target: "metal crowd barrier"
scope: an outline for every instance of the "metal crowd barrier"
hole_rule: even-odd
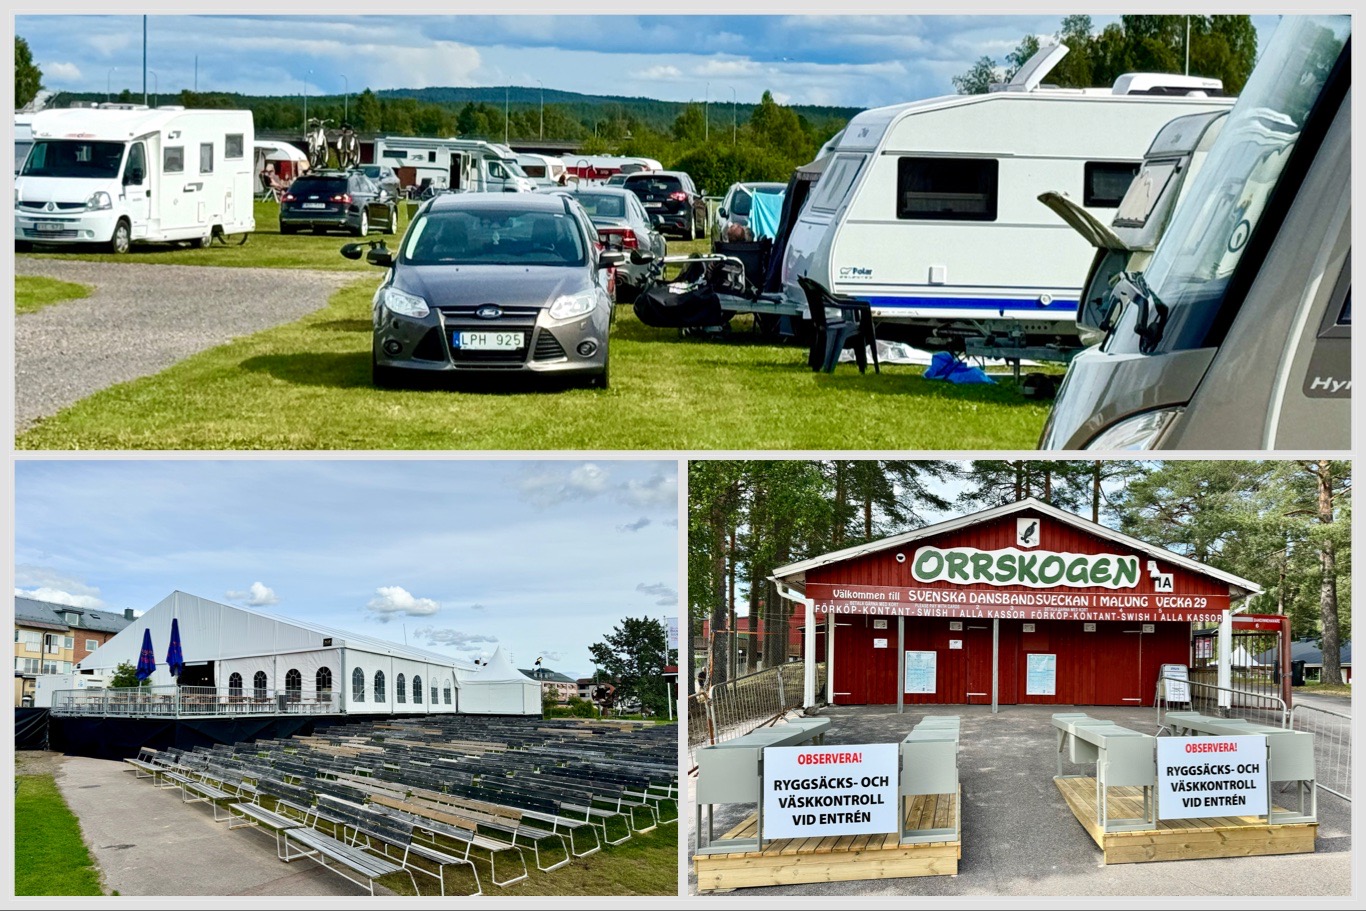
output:
[[[1314,736],[1317,783],[1317,788],[1351,802],[1352,738],[1352,719],[1350,711],[1341,712],[1297,702],[1291,712],[1289,725],[1292,730],[1308,732]]]
[[[1162,676],[1157,683],[1154,702],[1159,726],[1165,713],[1175,706],[1212,716],[1225,717],[1244,717],[1250,720],[1286,728],[1289,714],[1284,700],[1278,695],[1256,692],[1235,687],[1224,687],[1192,680],[1188,684],[1190,700],[1183,702],[1170,699],[1171,684],[1187,684],[1186,680]]]
[[[336,712],[335,694],[326,692],[304,697],[300,691],[285,691],[187,686],[153,686],[126,688],[92,688],[53,691],[52,714],[58,716],[168,717],[226,717],[268,715],[326,714]]]

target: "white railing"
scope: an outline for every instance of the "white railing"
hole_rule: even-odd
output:
[[[1289,715],[1285,702],[1277,695],[1234,687],[1221,687],[1210,684],[1167,677],[1160,677],[1157,684],[1154,703],[1157,711],[1158,728],[1164,727],[1164,712],[1173,705],[1216,717],[1238,717],[1264,724],[1287,728]],[[1166,695],[1183,685],[1188,687],[1190,698],[1189,702],[1177,702]]]
[[[1314,734],[1316,778],[1318,788],[1349,801],[1351,797],[1352,733],[1350,711],[1343,712],[1300,703],[1294,706],[1290,715],[1290,728]]]
[[[58,690],[53,693],[52,714],[59,716],[169,717],[232,717],[250,715],[332,714],[338,711],[337,693],[329,692],[304,694],[300,691],[267,689],[188,686],[151,686],[124,688]]]

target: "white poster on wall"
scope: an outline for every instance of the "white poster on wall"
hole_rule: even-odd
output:
[[[1162,664],[1160,673],[1166,701],[1173,703],[1187,703],[1191,702],[1190,688],[1188,680],[1188,666],[1181,664]]]
[[[1267,737],[1242,735],[1222,737],[1157,737],[1158,789],[1158,817],[1163,820],[1234,816],[1254,816],[1267,814]]]
[[[1026,695],[1037,696],[1049,696],[1056,695],[1056,654],[1028,654],[1027,660]]]
[[[898,831],[897,796],[899,749],[895,743],[822,747],[770,747],[763,750],[763,837],[767,839],[892,833]]]
[[[888,639],[884,638],[873,638],[873,647],[876,649],[884,649],[888,647]]]
[[[932,694],[936,692],[937,656],[936,651],[905,651],[905,679],[903,692],[914,694]]]

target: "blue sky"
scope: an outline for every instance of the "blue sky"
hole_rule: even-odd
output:
[[[15,593],[66,603],[146,610],[174,590],[402,642],[418,645],[469,660],[502,645],[522,668],[544,655],[546,665],[578,678],[593,671],[588,649],[626,616],[677,616],[677,474],[673,461],[314,461],[249,459],[234,461],[16,461]]]
[[[756,102],[766,89],[782,102],[870,107],[953,92],[951,80],[984,54],[1002,60],[1026,34],[1053,35],[1060,25],[1062,13],[1026,15],[609,15],[509,15],[261,16],[149,16],[147,88],[167,93],[194,86],[197,54],[199,89],[277,95],[321,94],[400,87],[516,85],[590,93],[637,95],[663,99]],[[48,88],[85,91],[142,90],[141,16],[19,15],[14,27],[29,43]],[[1278,17],[1253,16],[1263,45]],[[1118,17],[1094,15],[1096,29]]]

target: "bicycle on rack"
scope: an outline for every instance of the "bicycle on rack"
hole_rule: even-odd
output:
[[[341,131],[337,139],[336,147],[339,167],[347,171],[360,165],[360,145],[358,137],[349,122],[342,122]]]
[[[329,121],[310,118],[305,135],[308,159],[310,167],[315,170],[327,167],[329,159],[329,144],[326,131],[326,125]]]

